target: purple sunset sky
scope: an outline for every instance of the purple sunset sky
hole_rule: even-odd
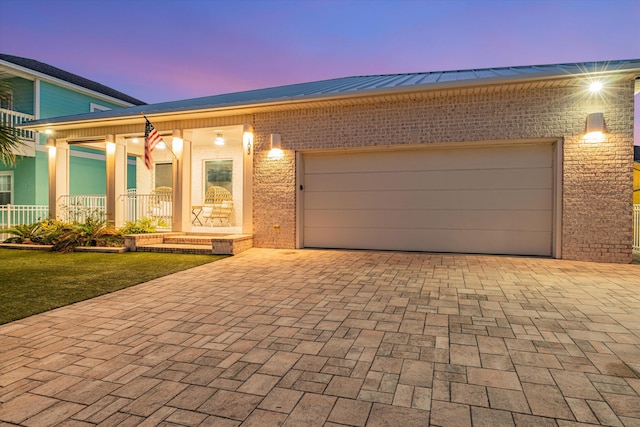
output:
[[[36,59],[99,82],[150,103],[181,99],[346,76],[591,61],[640,58],[640,0],[227,0],[0,0],[0,52]],[[636,129],[640,129],[640,115],[636,113]],[[636,131],[636,144],[640,145],[640,133]]]

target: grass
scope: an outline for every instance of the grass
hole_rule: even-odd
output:
[[[0,324],[9,322],[115,291],[159,277],[224,258],[224,256],[157,253],[127,252],[118,254],[110,253],[83,253],[75,252],[63,254],[39,251],[0,249]]]

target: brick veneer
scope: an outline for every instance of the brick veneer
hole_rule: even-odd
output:
[[[384,96],[364,102],[345,102],[345,106],[318,107],[254,114],[255,149],[254,168],[254,247],[293,248],[296,243],[296,224],[295,151],[416,144],[479,141],[520,141],[534,139],[560,139],[564,141],[563,162],[562,259],[626,263],[631,262],[632,209],[633,81],[623,81],[608,89],[603,96],[586,95],[583,81],[567,80],[564,85],[553,87],[523,87],[519,85],[503,85],[490,88],[453,91],[428,92],[396,97]],[[601,143],[590,143],[583,140],[587,113],[601,110],[605,117],[607,141]],[[282,136],[283,159],[268,158],[269,133],[278,133]]]

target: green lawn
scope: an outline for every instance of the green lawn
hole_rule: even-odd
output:
[[[119,253],[88,253],[74,252],[62,254],[52,252],[24,250],[0,249],[0,324],[8,322],[115,291],[159,277],[224,258],[224,256],[131,252]]]

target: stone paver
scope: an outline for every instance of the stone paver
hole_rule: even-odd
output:
[[[570,426],[585,425],[640,426],[640,266],[599,264],[517,257],[351,251],[253,249],[239,255],[87,301],[0,326],[0,425],[38,426],[147,425],[184,426],[492,426]]]

